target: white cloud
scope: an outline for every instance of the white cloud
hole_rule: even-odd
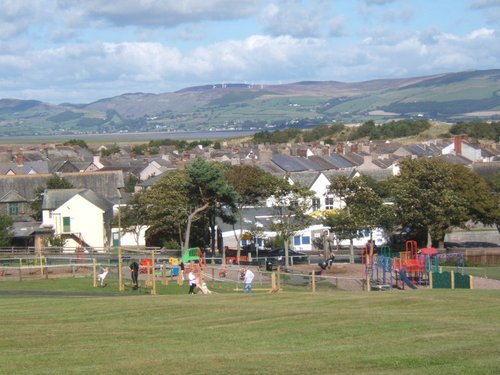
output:
[[[52,12],[53,8],[50,3],[44,0],[34,1],[36,2],[25,0],[0,0],[0,39],[8,39],[19,35],[25,32],[29,29],[33,22],[46,19]]]
[[[232,0],[183,0],[175,1],[153,0],[122,0],[118,1],[100,0],[65,0],[60,2],[62,10],[76,10],[82,18],[102,20],[118,26],[125,26],[129,25],[155,27],[171,27],[185,23],[206,20],[217,20],[236,19],[247,16],[257,11],[257,6],[261,0],[246,0],[242,2],[236,2]]]
[[[290,35],[296,37],[305,37],[318,36],[320,32],[321,21],[321,15],[313,10],[308,10],[300,6],[300,4],[295,4],[295,6],[290,6],[289,2],[285,2],[280,7],[273,3],[264,8],[262,15],[262,21],[265,26],[267,31],[274,35]]]

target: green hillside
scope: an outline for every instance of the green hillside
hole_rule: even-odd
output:
[[[448,122],[482,120],[498,120],[500,116],[500,70],[483,70],[401,79],[389,79],[352,83],[333,82],[300,82],[281,85],[255,85],[238,84],[210,85],[188,88],[172,93],[155,94],[141,93],[129,93],[83,105],[62,104],[52,105],[32,100],[0,99],[0,135],[62,134],[165,131],[223,129],[254,129],[295,127],[308,127],[335,122],[358,123],[371,119],[378,122],[401,118],[424,118]]]

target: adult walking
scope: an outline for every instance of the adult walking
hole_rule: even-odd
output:
[[[254,278],[254,274],[248,267],[245,271],[244,278],[244,293],[251,293],[252,291],[252,283]]]
[[[131,271],[131,276],[134,290],[139,288],[138,280],[139,272],[139,265],[135,259],[131,259],[131,264],[130,262],[129,268]]]

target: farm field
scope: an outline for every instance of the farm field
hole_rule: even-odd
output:
[[[0,309],[2,316],[0,347],[0,374],[11,374],[288,374],[500,374],[500,300],[498,290],[414,290],[378,292],[348,292],[331,289],[315,293],[298,291],[277,293],[258,292],[248,295],[228,290],[210,295],[187,295],[187,286],[171,288],[177,292],[153,296],[129,291],[120,294],[106,288],[86,288],[87,296],[70,293],[89,284],[85,279],[47,280],[0,283]],[[6,295],[14,289],[15,284],[26,291],[37,289],[59,291],[60,295]]]

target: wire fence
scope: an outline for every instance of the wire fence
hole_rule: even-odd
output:
[[[305,291],[312,292],[342,289],[351,290],[363,290],[364,285],[363,280],[356,278],[322,275],[320,270],[314,271],[295,270],[291,268],[286,270],[280,266],[271,270],[257,265],[226,265],[211,263],[203,266],[198,272],[201,277],[200,284],[204,282],[210,287],[220,289],[221,286],[225,291],[242,291],[244,286],[242,270],[249,267],[254,273],[253,288],[254,292]],[[0,281],[19,281],[47,279],[76,278],[94,278],[94,286],[107,286],[111,288],[118,288],[119,276],[119,264],[117,256],[100,254],[96,256],[86,255],[78,257],[69,255],[47,256],[4,257],[0,258]],[[156,263],[153,271],[140,267],[139,280],[142,285],[146,286],[150,279],[150,272],[154,272],[156,283],[166,285],[170,283],[182,284],[187,282],[187,270],[184,274],[177,266],[171,265],[163,259]],[[123,263],[121,272],[126,288],[131,285],[130,271],[127,263]],[[97,276],[107,269],[106,279],[101,282]]]

